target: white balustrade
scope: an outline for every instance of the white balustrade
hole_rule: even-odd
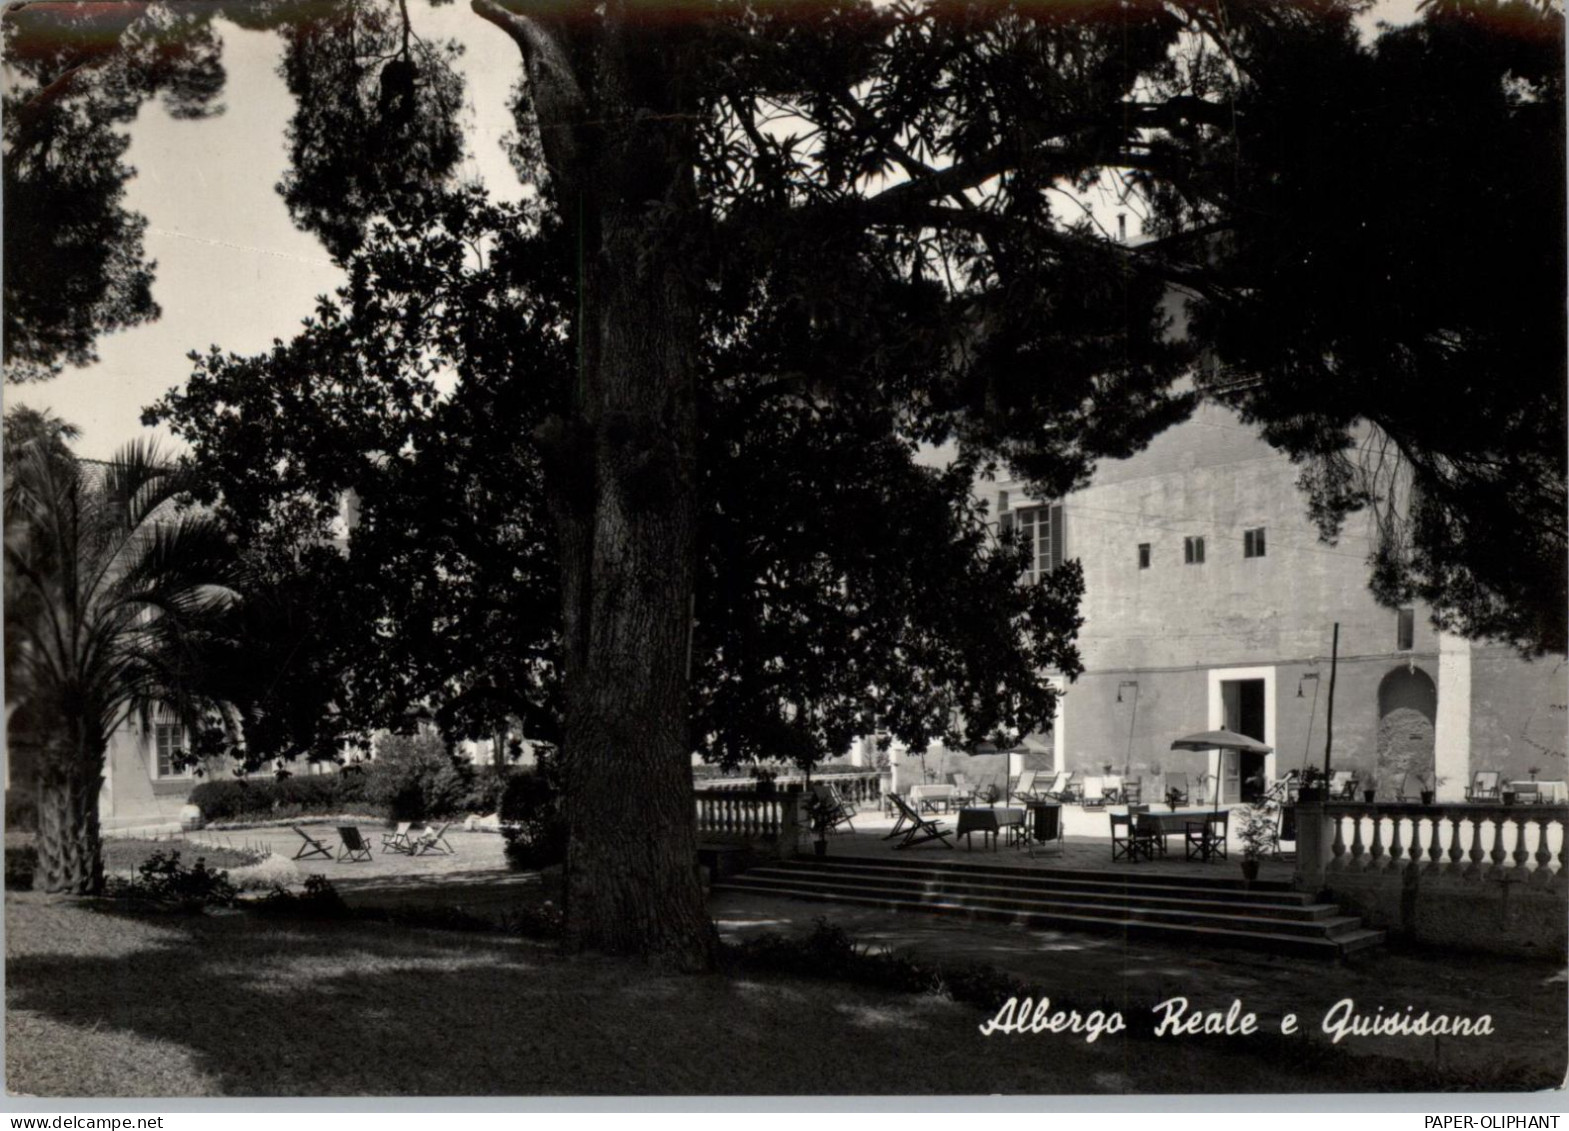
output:
[[[1324,807],[1324,819],[1333,826],[1327,872],[1404,872],[1544,884],[1561,884],[1565,865],[1565,834],[1569,819],[1569,805],[1510,806],[1474,803],[1426,805],[1403,803],[1369,805],[1330,803]]]

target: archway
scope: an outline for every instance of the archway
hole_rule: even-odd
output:
[[[1414,666],[1402,666],[1388,672],[1380,682],[1378,693],[1377,769],[1380,792],[1387,796],[1395,796],[1408,775],[1431,775],[1434,769],[1437,690],[1432,678],[1422,669]]]

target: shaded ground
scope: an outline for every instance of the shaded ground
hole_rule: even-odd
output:
[[[632,962],[598,958],[564,959],[544,945],[496,936],[388,928],[360,923],[283,923],[246,916],[129,915],[28,893],[7,898],[7,1079],[11,1091],[39,1095],[347,1095],[1167,1093],[1212,1090],[1315,1091],[1405,1086],[1397,1063],[1356,1060],[1372,1074],[1352,1075],[1343,1060],[1317,1060],[1274,1042],[1258,1048],[1197,1040],[1159,1050],[1149,1041],[1106,1035],[1092,1045],[1069,1035],[986,1038],[977,1031],[988,1012],[934,995],[889,993],[833,982],[780,977],[662,976]]]
[[[808,935],[820,915],[849,932],[858,942],[932,964],[965,963],[994,966],[1042,988],[1061,1003],[1093,1003],[1106,996],[1123,1008],[1128,1022],[1152,1029],[1157,1018],[1148,1007],[1175,996],[1187,997],[1192,1009],[1225,1011],[1235,999],[1258,1017],[1261,1030],[1278,1034],[1284,1015],[1297,1013],[1300,1031],[1317,1046],[1333,1044],[1320,1022],[1337,1002],[1350,997],[1361,1014],[1404,1013],[1404,1007],[1472,1017],[1491,1015],[1493,1037],[1450,1038],[1383,1036],[1345,1039],[1340,1046],[1359,1056],[1397,1057],[1412,1066],[1452,1068],[1456,1083],[1492,1073],[1512,1061],[1522,1080],[1535,1068],[1560,1081],[1569,1058],[1565,971],[1562,965],[1487,957],[1405,953],[1392,949],[1371,950],[1339,965],[1225,949],[1211,952],[1103,935],[1071,933],[777,898],[747,893],[723,893],[712,898],[709,906],[724,938],[738,940],[766,933]]]

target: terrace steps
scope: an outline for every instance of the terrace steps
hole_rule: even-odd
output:
[[[1168,874],[1029,869],[932,861],[799,857],[793,860],[753,868],[714,885],[714,892],[743,892],[1015,923],[1032,928],[1101,932],[1185,945],[1222,946],[1335,960],[1383,942],[1384,932],[1365,928],[1360,919],[1284,884]]]

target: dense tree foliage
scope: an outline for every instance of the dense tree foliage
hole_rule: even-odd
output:
[[[1237,90],[1235,146],[1252,158],[1237,163],[1227,207],[1182,217],[1190,228],[1215,232],[1206,243],[1217,259],[1198,324],[1221,363],[1210,384],[1275,444],[1305,462],[1303,482],[1325,533],[1332,536],[1351,509],[1372,507],[1380,534],[1373,578],[1375,593],[1392,606],[1427,601],[1442,626],[1467,636],[1504,640],[1528,652],[1565,650],[1569,588],[1565,337],[1564,38],[1561,12],[1522,0],[1429,3],[1422,22],[1384,33],[1366,50],[1345,25],[1318,19],[1283,36],[1256,64],[1271,80]]]
[[[121,159],[130,141],[123,131],[149,97],[160,95],[170,115],[190,119],[213,113],[223,78],[218,41],[205,11],[163,4],[42,4],[11,7],[2,20],[8,81],[3,99],[4,345],[6,381],[26,381],[52,376],[66,363],[82,366],[96,359],[97,335],[158,317],[150,291],[154,266],[145,260],[142,242],[146,219],[124,208],[125,183],[134,172]]]

